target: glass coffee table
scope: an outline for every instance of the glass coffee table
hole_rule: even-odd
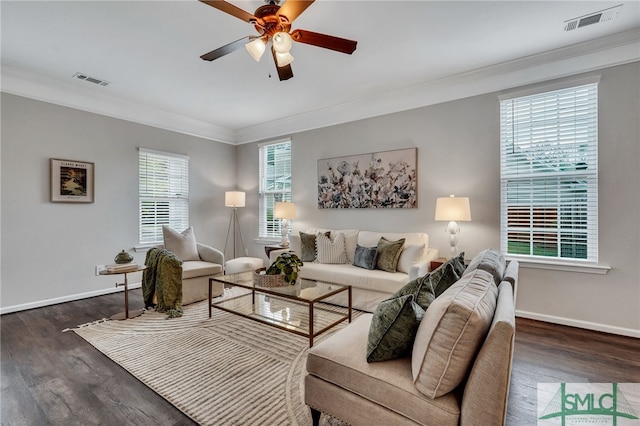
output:
[[[314,338],[345,320],[351,323],[352,315],[352,290],[350,286],[312,280],[298,279],[299,283],[295,286],[275,287],[266,287],[254,286],[253,279],[253,272],[245,272],[237,274],[221,275],[209,279],[209,315],[211,319],[212,307],[238,315],[309,338],[309,347],[313,346]],[[223,283],[227,287],[239,287],[249,290],[247,293],[218,301],[212,299],[212,288],[213,282]],[[325,299],[342,292],[348,292],[348,308],[322,303]]]

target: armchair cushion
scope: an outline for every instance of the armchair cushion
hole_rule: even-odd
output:
[[[183,262],[182,275],[183,280],[196,277],[212,275],[216,275],[222,272],[222,266],[218,264],[197,260],[199,261],[191,261]]]
[[[163,227],[164,247],[173,253],[182,261],[201,260],[197,250],[195,233],[192,227],[190,227],[180,233],[165,225]]]

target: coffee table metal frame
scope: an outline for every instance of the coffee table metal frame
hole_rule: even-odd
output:
[[[212,315],[212,307],[216,308],[299,335],[309,338],[309,347],[313,347],[314,337],[319,335],[347,319],[350,324],[352,317],[352,286],[329,283],[326,283],[335,288],[317,297],[308,299],[278,291],[282,287],[256,287],[253,283],[253,272],[242,273],[226,275],[220,275],[209,279],[209,299],[208,307],[210,319]],[[267,295],[289,300],[295,304],[308,305],[308,315],[309,321],[308,328],[308,332],[301,331],[287,326],[286,323],[280,323],[257,316],[253,315],[256,311],[255,306],[257,294]],[[244,288],[251,291],[252,314],[248,315],[240,311],[221,306],[221,304],[232,299],[225,299],[219,302],[214,301],[212,295],[212,287],[214,281],[226,285]],[[316,305],[329,297],[345,291],[348,291],[348,313],[337,320],[324,327],[319,330],[314,330],[314,310],[324,310],[333,314],[338,313]],[[245,294],[237,297],[246,297],[249,295]]]

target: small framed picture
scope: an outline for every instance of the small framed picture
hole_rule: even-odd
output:
[[[51,175],[51,202],[84,203],[94,203],[94,163],[83,161],[56,159],[52,158],[50,163]]]

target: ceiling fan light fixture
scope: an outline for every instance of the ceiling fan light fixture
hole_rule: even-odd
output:
[[[292,62],[293,62],[294,58],[289,52],[281,53],[276,52],[276,58],[277,66],[279,67],[283,67],[288,65]]]
[[[253,59],[257,62],[259,62],[266,48],[266,44],[264,42],[260,37],[257,37],[245,45],[245,47]]]
[[[288,53],[292,47],[293,41],[289,33],[285,32],[278,32],[274,34],[272,40],[273,46],[277,53],[282,54]]]

